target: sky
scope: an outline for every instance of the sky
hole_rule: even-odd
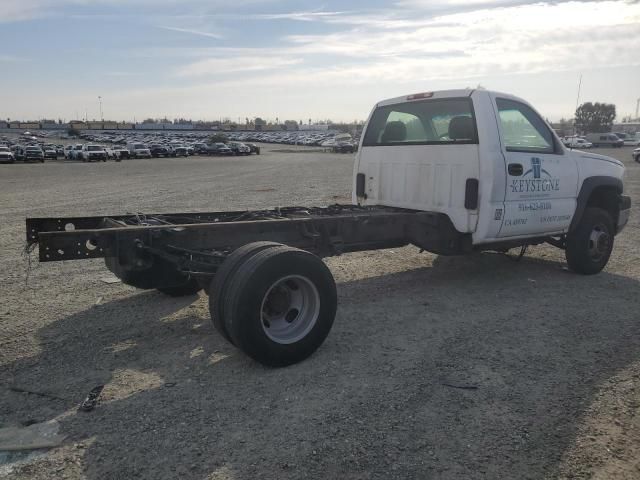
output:
[[[358,0],[350,1],[232,0],[0,0],[0,119],[100,119],[100,95],[105,119],[130,121],[161,117],[212,120],[227,118],[244,122],[246,118],[352,121],[366,119],[373,105],[382,99],[418,92],[480,86],[521,96],[552,121],[571,117],[575,110],[580,74],[582,78],[580,101],[608,102],[617,105],[618,119],[634,114],[640,93],[640,2],[627,0],[603,1],[545,1],[536,3],[513,0]]]

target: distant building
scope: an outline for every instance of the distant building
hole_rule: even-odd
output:
[[[612,129],[613,132],[617,132],[632,133],[640,132],[640,120],[635,122],[621,123],[617,123],[613,124]]]
[[[329,125],[325,124],[309,124],[307,125],[303,124],[298,126],[299,131],[325,131],[329,130]]]

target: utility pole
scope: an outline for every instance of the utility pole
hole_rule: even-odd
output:
[[[104,121],[102,105],[102,97],[100,96],[98,96],[99,103],[100,109],[100,113],[101,121]]]
[[[577,96],[576,103],[576,111],[577,111],[579,104],[580,95],[582,79],[582,74],[580,74],[579,81]],[[576,125],[575,112],[574,114],[574,133],[573,131],[574,137],[577,133],[576,129]]]
[[[636,105],[635,118],[636,120],[640,119],[639,113],[640,107],[640,98],[638,98],[637,101]]]

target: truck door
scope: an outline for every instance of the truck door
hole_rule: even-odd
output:
[[[504,212],[498,237],[507,237],[536,234],[560,233],[568,230],[576,205],[578,177],[577,166],[572,156],[566,155],[558,140],[543,119],[529,106],[519,101],[494,95],[494,104],[501,141],[502,151],[505,160],[506,184]]]

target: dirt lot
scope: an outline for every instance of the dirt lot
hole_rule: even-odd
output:
[[[637,207],[626,230],[617,239],[612,259],[605,272],[589,278],[566,272],[562,252],[549,247],[532,247],[519,264],[499,253],[447,258],[418,252],[416,247],[345,255],[328,261],[338,283],[339,307],[334,328],[322,348],[306,362],[284,369],[267,369],[253,362],[225,342],[211,327],[205,296],[178,299],[101,281],[108,273],[100,261],[33,264],[27,280],[27,261],[22,255],[26,216],[91,215],[127,212],[236,209],[298,204],[323,204],[348,201],[352,169],[351,155],[274,153],[271,146],[260,157],[161,159],[89,164],[63,163],[0,165],[0,428],[57,419],[67,439],[60,448],[0,466],[0,476],[23,479],[86,478],[285,479],[290,478],[397,479],[458,478],[640,478],[640,226]],[[627,148],[605,152],[627,162],[626,188],[636,205],[640,205],[640,164],[633,164]],[[99,405],[90,413],[77,412],[77,406],[92,387],[106,385]]]

